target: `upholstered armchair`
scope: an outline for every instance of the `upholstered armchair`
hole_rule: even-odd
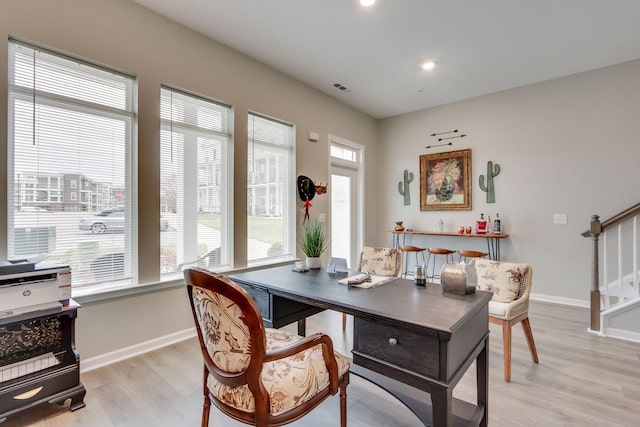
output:
[[[402,273],[402,260],[403,256],[401,250],[396,248],[376,247],[368,247],[364,246],[361,252],[357,268],[357,272],[367,272],[380,276],[401,277]],[[342,326],[344,332],[346,329],[346,314],[343,313]]]
[[[489,303],[489,319],[491,323],[502,325],[503,331],[504,377],[506,382],[511,382],[511,348],[512,326],[520,322],[522,326],[534,364],[539,362],[538,356],[528,316],[529,299],[532,283],[532,269],[530,265],[521,263],[512,263],[482,259],[476,259],[471,262],[476,268],[478,284],[477,288],[494,293],[492,299]]]
[[[304,416],[328,397],[340,392],[340,426],[346,427],[346,388],[349,381],[349,362],[344,356],[334,351],[331,339],[326,335],[318,333],[305,338],[294,334],[265,327],[257,304],[243,288],[229,279],[198,268],[184,271],[190,303],[204,360],[202,427],[208,426],[211,402],[225,414],[243,423],[258,426],[280,426],[296,420]]]

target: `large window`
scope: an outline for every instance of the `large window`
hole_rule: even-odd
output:
[[[248,221],[248,252],[247,257],[249,264],[293,256],[295,232],[294,203],[294,158],[294,137],[293,126],[255,114],[248,115],[248,180],[247,199]]]
[[[38,47],[11,40],[9,44],[8,152],[8,253],[10,258],[25,258],[44,253],[49,255],[47,260],[68,264],[72,267],[72,282],[74,286],[131,278],[134,270],[132,217],[133,213],[132,187],[134,180],[133,163],[133,146],[136,118],[136,83],[131,76]]]
[[[163,86],[161,94],[161,210],[161,273],[167,276],[180,271],[184,268],[198,265],[213,270],[227,269],[231,264],[232,247],[230,235],[232,228],[232,163],[231,110],[229,106]]]

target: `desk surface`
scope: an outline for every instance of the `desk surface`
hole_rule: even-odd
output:
[[[437,330],[444,336],[452,334],[479,310],[483,308],[492,297],[491,293],[481,291],[468,295],[457,295],[443,292],[441,286],[429,284],[425,287],[415,286],[413,281],[401,278],[373,288],[365,289],[339,284],[338,280],[347,276],[347,274],[331,274],[323,270],[310,270],[304,273],[293,272],[290,266],[279,267],[230,275],[231,279],[247,284],[268,288],[274,294],[313,305],[367,318],[384,319],[431,330]]]
[[[354,339],[352,371],[372,380],[394,395],[415,413],[426,426],[444,427],[477,425],[487,427],[488,377],[487,343],[488,339],[488,304],[492,294],[480,291],[467,295],[445,294],[439,285],[417,286],[410,280],[400,278],[376,287],[365,289],[339,284],[338,280],[354,273],[330,274],[323,270],[313,270],[303,273],[292,272],[292,265],[230,275],[230,278],[241,284],[250,294],[260,297],[258,304],[265,320],[277,325],[280,315],[288,322],[299,321],[309,312],[298,307],[292,308],[283,301],[290,300],[299,305],[331,309],[354,315]],[[477,405],[453,399],[452,390],[475,360],[476,365],[477,389]]]

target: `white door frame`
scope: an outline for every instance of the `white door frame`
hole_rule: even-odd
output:
[[[329,134],[328,138],[329,142],[329,146],[341,146],[355,152],[355,161],[350,161],[333,157],[330,156],[329,167],[330,165],[329,177],[337,172],[348,170],[353,172],[355,179],[354,191],[352,195],[351,202],[352,212],[351,217],[351,257],[353,261],[349,267],[354,270],[359,259],[359,254],[363,245],[364,233],[364,170],[365,148],[363,145]]]

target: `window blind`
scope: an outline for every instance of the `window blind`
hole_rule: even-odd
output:
[[[62,54],[14,40],[9,40],[8,163],[8,252],[10,258],[26,258],[47,252],[49,261],[69,264],[72,269],[72,286],[78,286],[131,278],[133,269],[132,230],[133,149],[136,117],[136,86],[134,77]]]
[[[292,257],[295,245],[295,231],[294,192],[295,188],[294,171],[295,163],[293,126],[251,112],[248,117],[248,187],[247,191],[248,229],[248,251],[247,258],[249,263],[263,262],[272,259]]]
[[[191,266],[198,266],[214,270],[224,270],[231,264],[232,246],[230,236],[233,228],[232,201],[232,160],[231,107],[199,96],[167,87],[161,87],[161,212],[163,221],[168,223],[167,231],[161,233],[161,272],[165,277]]]

